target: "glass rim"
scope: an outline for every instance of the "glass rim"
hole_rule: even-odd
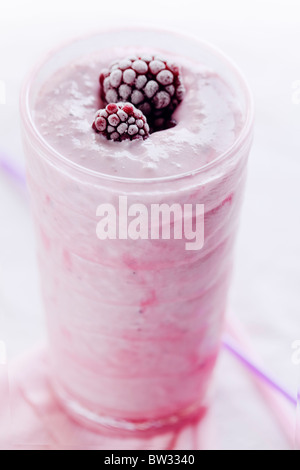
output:
[[[181,180],[204,173],[208,170],[215,167],[240,149],[245,143],[252,132],[254,117],[254,105],[252,93],[243,74],[235,62],[218,48],[208,42],[203,40],[192,34],[176,31],[170,28],[161,28],[149,25],[143,27],[134,26],[130,27],[112,27],[95,31],[90,34],[81,35],[68,40],[51,50],[43,56],[30,71],[24,80],[21,88],[20,97],[20,108],[22,121],[27,131],[35,140],[44,157],[49,160],[51,156],[53,161],[57,161],[74,170],[80,174],[121,183],[161,183]],[[245,99],[245,119],[242,127],[234,141],[229,147],[213,160],[198,168],[178,174],[167,176],[148,178],[142,178],[126,177],[111,175],[87,168],[69,159],[50,145],[47,141],[41,134],[35,124],[29,102],[30,93],[36,76],[41,69],[58,53],[67,47],[77,42],[109,33],[114,31],[117,32],[158,32],[172,35],[193,41],[199,44],[199,47],[206,50],[225,63],[229,69],[233,72],[239,83]]]

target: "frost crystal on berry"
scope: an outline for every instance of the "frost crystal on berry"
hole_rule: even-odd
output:
[[[131,69],[128,69],[123,72],[123,79],[124,83],[128,84],[129,85],[133,85],[136,77],[136,73],[135,71]]]
[[[140,74],[145,74],[148,70],[148,66],[146,62],[142,60],[138,60],[134,62],[133,61],[132,67],[134,70]]]

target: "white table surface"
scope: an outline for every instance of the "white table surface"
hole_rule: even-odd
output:
[[[41,54],[64,39],[89,31],[94,31],[111,22],[134,24],[142,18],[144,23],[167,26],[190,32],[220,47],[237,62],[247,77],[254,94],[256,110],[255,139],[249,165],[249,177],[237,248],[235,275],[231,293],[231,309],[244,325],[256,351],[263,359],[269,371],[295,393],[299,380],[299,369],[292,361],[292,343],[300,338],[300,242],[300,220],[299,213],[300,191],[300,105],[292,85],[300,78],[299,55],[300,34],[298,1],[202,1],[185,0],[185,2],[153,0],[149,3],[116,1],[105,5],[97,1],[85,0],[84,8],[74,1],[53,1],[45,6],[36,0],[25,2],[12,0],[1,7],[0,24],[0,80],[6,83],[6,104],[0,104],[0,151],[6,153],[16,165],[23,166],[23,154],[20,139],[18,101],[19,87],[25,73]],[[10,360],[44,338],[44,328],[35,256],[35,245],[31,218],[25,194],[18,190],[0,173],[0,340],[5,341]],[[286,448],[286,444],[267,409],[240,366],[234,365],[236,372],[227,378],[229,356],[223,353],[218,370],[219,404],[217,408],[217,417],[224,447],[257,449],[266,447],[266,433],[272,448]]]

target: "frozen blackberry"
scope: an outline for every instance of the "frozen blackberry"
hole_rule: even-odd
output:
[[[99,110],[96,114],[92,128],[97,132],[105,136],[108,140],[119,141],[127,140],[146,139],[149,135],[149,126],[146,118],[143,113],[130,103],[111,103],[107,105],[105,109]]]
[[[179,67],[177,65],[157,56],[134,56],[116,61],[107,69],[103,70],[100,76],[101,93],[101,97],[105,104],[125,101],[131,103],[143,112],[147,119],[153,131],[170,127],[170,123],[174,124],[174,120],[171,119],[172,115],[176,108],[183,98],[185,90],[183,85]]]

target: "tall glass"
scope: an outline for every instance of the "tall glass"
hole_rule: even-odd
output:
[[[52,384],[59,398],[68,411],[78,418],[103,425],[126,429],[142,429],[173,424],[195,413],[203,406],[216,360],[219,352],[233,257],[233,251],[246,175],[246,165],[252,138],[252,104],[248,89],[236,67],[225,57],[213,48],[193,38],[159,30],[119,30],[105,32],[69,43],[46,58],[34,71],[23,87],[21,95],[21,112],[24,147],[27,163],[27,172],[37,236],[41,281],[48,329]],[[77,165],[50,147],[37,130],[34,119],[35,101],[41,86],[55,71],[83,55],[105,48],[109,45],[122,47],[140,45],[169,51],[212,67],[235,91],[242,109],[243,127],[234,144],[214,161],[195,171],[181,175],[152,179],[139,179],[108,176]],[[128,205],[139,202],[150,209],[150,204],[205,204],[205,240],[202,250],[186,251],[185,239],[109,240],[100,241],[96,234],[98,219],[96,213],[99,204],[108,203],[118,207],[119,196],[126,196]]]

